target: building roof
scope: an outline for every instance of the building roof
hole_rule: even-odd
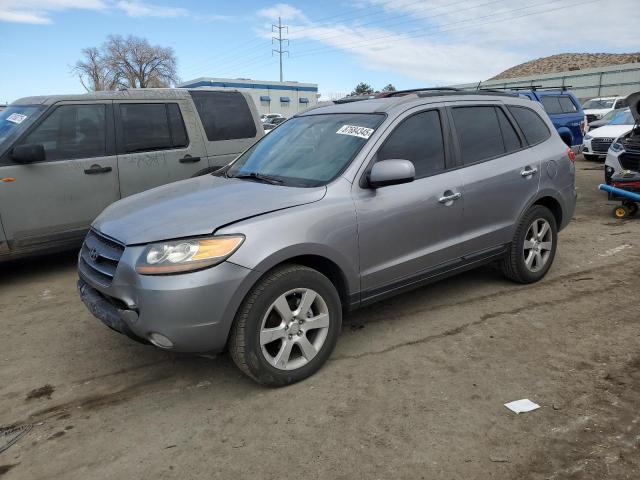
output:
[[[200,77],[195,79],[183,82],[177,86],[187,88],[216,87],[244,89],[259,89],[282,90],[288,90],[314,92],[318,92],[318,85],[311,83],[303,83],[292,81],[281,82],[246,79],[236,79],[205,77]]]

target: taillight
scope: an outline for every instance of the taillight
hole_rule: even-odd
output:
[[[570,161],[573,163],[575,162],[576,156],[574,152],[571,148],[567,148],[567,155]]]
[[[584,120],[580,122],[580,129],[583,135],[586,133],[585,126],[586,128],[586,124],[585,120]]]

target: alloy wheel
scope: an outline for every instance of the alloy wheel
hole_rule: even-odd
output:
[[[542,218],[538,218],[532,222],[527,231],[523,246],[523,251],[525,266],[532,272],[537,272],[544,268],[550,257],[553,244],[553,235],[551,227],[548,221]]]

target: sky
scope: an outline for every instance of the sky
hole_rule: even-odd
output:
[[[110,34],[133,35],[145,38],[152,44],[173,48],[178,60],[178,75],[184,81],[202,77],[249,78],[260,80],[279,80],[278,56],[272,53],[272,25],[280,15],[287,28],[282,35],[289,39],[284,60],[284,80],[318,83],[322,97],[334,98],[350,92],[361,81],[380,89],[390,82],[398,88],[438,86],[485,80],[516,64],[552,54],[572,52],[628,53],[640,51],[640,11],[635,0],[339,0],[280,2],[259,1],[151,0],[0,0],[0,104],[29,95],[84,92],[83,87],[71,71],[83,47],[100,46]]]

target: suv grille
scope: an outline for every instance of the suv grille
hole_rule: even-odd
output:
[[[623,169],[638,172],[640,171],[640,152],[636,153],[627,152],[622,153],[619,157],[619,161]]]
[[[102,286],[107,287],[111,285],[119,261],[124,251],[124,246],[100,234],[94,230],[90,230],[86,237],[81,249],[79,259],[79,271],[88,280]]]
[[[613,138],[595,138],[591,140],[592,151],[599,153],[606,153],[611,145],[615,139]]]

